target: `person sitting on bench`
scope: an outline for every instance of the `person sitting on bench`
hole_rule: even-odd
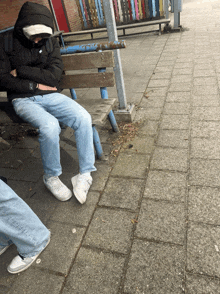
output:
[[[55,197],[61,201],[65,201],[71,198],[72,192],[60,181],[59,177],[62,172],[60,161],[60,156],[59,135],[61,131],[60,123],[72,128],[74,131],[79,161],[79,174],[71,178],[74,194],[78,201],[82,204],[86,201],[87,195],[92,182],[91,172],[96,170],[95,165],[95,158],[93,142],[93,136],[91,116],[85,109],[72,99],[60,93],[59,82],[61,78],[63,70],[63,66],[59,44],[56,38],[51,37],[53,33],[53,18],[51,13],[47,7],[37,3],[27,2],[21,7],[11,39],[7,34],[0,39],[0,87],[7,89],[7,97],[12,103],[17,115],[40,131],[39,132],[39,138],[40,148],[44,172],[43,181],[46,186],[52,193]]]
[[[8,272],[14,274],[19,273],[27,269],[37,258],[50,242],[50,232],[43,224],[37,216],[25,202],[6,184],[7,180],[3,177],[0,177],[0,256],[8,249],[10,245],[14,244],[17,248],[19,254],[14,258],[7,268]]]

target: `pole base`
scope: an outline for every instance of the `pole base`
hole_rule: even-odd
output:
[[[134,104],[129,104],[131,105],[128,105],[126,109],[122,109],[114,110],[114,114],[117,122],[132,122],[134,118],[136,110],[135,111],[135,107]]]

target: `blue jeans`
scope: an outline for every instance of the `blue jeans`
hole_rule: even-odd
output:
[[[25,202],[6,184],[0,179],[0,246],[3,247],[13,243],[15,244],[19,253],[24,257],[30,257],[36,255],[42,251],[46,245],[50,237],[50,233],[48,229],[42,223],[37,216]]]
[[[51,94],[34,96],[29,98],[19,98],[12,101],[15,111],[23,120],[28,122],[39,130],[39,139],[42,161],[45,174],[51,176],[59,176],[62,172],[60,161],[60,156],[59,135],[61,131],[59,123],[60,122],[74,130],[79,161],[79,168],[80,174],[97,170],[94,166],[95,160],[93,141],[93,135],[91,117],[89,113],[85,109],[72,99],[64,95],[57,93],[53,93]]]

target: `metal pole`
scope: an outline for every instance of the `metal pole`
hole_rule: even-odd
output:
[[[116,84],[119,102],[119,108],[124,110],[127,106],[126,96],[124,82],[122,67],[121,62],[120,54],[119,50],[114,50],[114,55],[115,65],[114,72],[115,70]],[[108,0],[104,0],[103,2],[103,6],[105,15],[107,29],[109,40],[110,41],[118,41],[118,38],[116,26],[114,15],[114,11],[112,1]]]
[[[178,0],[174,0],[174,29],[178,29],[179,27],[179,9]]]
[[[164,0],[164,6],[165,16],[167,20],[169,17],[169,9],[168,11],[169,5],[169,0]]]
[[[53,16],[57,31],[59,31],[59,27],[56,17],[55,11],[54,10],[53,5],[51,1],[52,0],[48,0],[51,10]]]

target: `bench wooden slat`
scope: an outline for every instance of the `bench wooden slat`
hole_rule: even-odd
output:
[[[92,118],[92,123],[95,125],[102,125],[105,121],[107,117],[107,116],[112,109],[116,102],[116,100],[115,98],[107,99],[99,99],[101,98],[93,99],[83,99],[83,98],[79,100],[80,104],[83,107],[89,112]],[[78,100],[76,101],[77,103],[78,101]]]
[[[60,87],[64,89],[77,88],[90,88],[109,87],[113,87],[115,84],[114,73],[112,72],[104,72],[102,73],[96,73],[68,75],[63,75],[62,80],[60,83]]]
[[[105,51],[103,52],[99,52],[81,53],[65,55],[62,55],[62,59],[64,64],[64,69],[65,71],[72,70],[80,70],[97,68],[110,67],[114,67],[113,51]]]

